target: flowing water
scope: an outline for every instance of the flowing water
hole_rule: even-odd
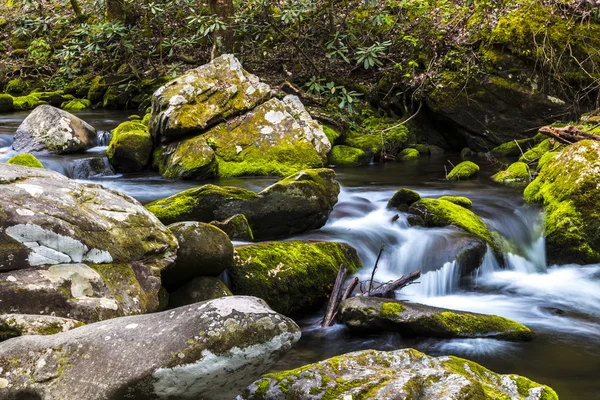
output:
[[[340,325],[326,330],[310,328],[320,316],[308,317],[300,323],[305,329],[298,345],[275,365],[276,370],[291,368],[352,351],[367,349],[388,350],[413,347],[432,355],[455,355],[471,359],[497,372],[520,374],[553,387],[563,399],[600,399],[600,265],[547,265],[542,229],[543,217],[539,209],[524,203],[521,189],[494,184],[489,178],[495,168],[484,164],[479,179],[455,184],[444,180],[444,165],[449,158],[455,165],[460,160],[455,156],[426,158],[416,161],[337,170],[343,188],[336,206],[327,224],[321,229],[296,237],[303,239],[344,241],[356,248],[365,267],[357,275],[368,280],[381,245],[386,244],[375,276],[378,281],[392,280],[415,269],[420,269],[424,272],[419,282],[397,293],[397,298],[453,309],[501,315],[526,324],[538,333],[534,341],[526,343],[514,343],[488,339],[441,340],[437,339],[407,339],[395,334],[353,336]],[[417,190],[423,198],[455,195],[468,196],[473,202],[473,210],[491,227],[512,243],[511,252],[504,255],[504,269],[488,250],[482,266],[466,279],[459,276],[460,267],[454,259],[456,244],[464,240],[464,234],[453,228],[426,229],[408,226],[405,214],[387,210],[385,205],[394,192],[402,186]],[[90,177],[81,181],[98,183],[127,193],[144,203],[182,191],[200,183],[169,181],[150,173]],[[46,167],[73,177],[74,163],[83,158],[104,158],[105,147],[99,146],[82,155],[62,157],[39,157]],[[12,135],[27,113],[0,116],[0,148],[0,160],[6,160],[11,154]],[[124,112],[95,111],[78,115],[100,130],[108,131],[127,118]],[[259,190],[274,182],[274,178],[223,179],[216,183]]]

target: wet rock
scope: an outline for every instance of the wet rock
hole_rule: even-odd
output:
[[[388,202],[387,207],[390,208],[396,209],[400,211],[407,211],[410,206],[414,203],[420,200],[420,195],[416,192],[410,189],[402,188],[396,192]]]
[[[355,352],[332,358],[292,370],[267,374],[247,388],[236,400],[288,399],[303,400],[350,399],[359,398],[368,400],[389,399],[497,399],[558,400],[558,396],[550,387],[537,383],[518,375],[501,375],[493,372],[472,361],[452,356],[432,357],[412,349],[404,349],[388,352],[370,350]]]
[[[533,331],[521,324],[499,316],[470,313],[440,308],[390,299],[357,296],[348,299],[340,304],[338,320],[346,325],[350,330],[372,332],[390,331],[397,332],[404,336],[456,338],[475,338],[484,337],[515,341],[527,341],[532,339],[534,335]]]
[[[480,169],[478,165],[470,161],[463,161],[454,167],[448,174],[447,179],[450,180],[457,180],[455,181],[465,180],[469,179],[478,174],[479,170]]]
[[[232,55],[223,55],[202,66],[191,70],[160,88],[154,93],[152,101],[152,115],[150,121],[150,131],[156,142],[168,142],[181,137],[200,133],[210,126],[221,122],[225,119],[235,116],[252,109],[267,99],[270,95],[270,88],[267,84],[260,82],[257,77],[245,71],[237,59]]]
[[[256,240],[264,240],[291,235],[313,229],[317,229],[324,225],[337,200],[340,188],[333,171],[329,169],[315,169],[300,172],[281,180],[258,193],[234,187],[220,187],[213,185],[206,185],[188,190],[164,199],[155,201],[146,205],[147,209],[158,217],[164,223],[169,224],[181,221],[193,221],[210,222],[216,220],[223,220],[237,214],[245,215],[251,227]]]
[[[96,130],[90,125],[75,116],[57,108],[47,105],[41,105],[31,112],[18,128],[14,137],[13,148],[17,153],[44,153],[63,154],[81,152],[97,145]]]
[[[225,232],[231,240],[244,241],[250,242],[254,241],[254,236],[252,230],[246,217],[242,214],[237,214],[228,218],[221,222],[219,221],[213,221],[209,223],[215,226]]]
[[[162,271],[162,283],[168,290],[172,290],[184,284],[194,277],[207,276],[218,276],[226,269],[233,265],[234,247],[226,233],[212,225],[199,222],[181,222],[167,226],[176,238],[179,244],[177,252],[177,259],[174,265]]]
[[[169,299],[168,308],[174,308],[182,306],[229,296],[233,296],[231,292],[224,283],[217,278],[211,277],[198,277],[191,280],[170,294]]]
[[[277,311],[287,315],[306,313],[319,308],[327,301],[341,264],[345,264],[350,272],[354,272],[362,266],[356,251],[346,244],[331,242],[315,242],[288,241],[284,242],[270,242],[236,247],[235,266],[229,270],[232,293],[250,295],[262,298]]]
[[[300,330],[293,321],[272,311],[262,300],[249,297],[228,297],[187,306],[160,313],[112,319],[51,336],[26,336],[12,339],[0,345],[0,397],[9,400],[28,398],[42,398],[84,400],[120,400],[125,398],[150,399],[231,399],[262,374],[300,338]]]
[[[106,157],[91,157],[89,158],[78,159],[73,161],[73,166],[72,179],[86,179],[107,176],[113,176],[115,173]]]
[[[0,299],[0,313],[48,314],[77,319],[86,322],[122,315],[154,311],[158,310],[158,291],[160,287],[160,271],[174,261],[177,244],[172,234],[138,202],[127,196],[98,185],[80,184],[52,171],[5,164],[0,164]]]
[[[70,319],[46,315],[3,314],[0,317],[0,340],[4,340],[13,337],[29,335],[50,335],[70,330],[84,325],[82,322]]]
[[[139,121],[125,121],[112,131],[111,139],[107,149],[106,154],[111,164],[117,171],[130,172],[138,172],[143,170],[149,163],[153,147],[152,139],[146,125]]]

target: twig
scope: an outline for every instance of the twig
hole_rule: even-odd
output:
[[[384,251],[385,245],[386,244],[382,244],[372,272],[370,281],[369,285],[369,289],[368,292],[370,293],[372,289],[373,283],[374,278],[375,274],[378,264],[379,261],[383,251]]]
[[[415,113],[405,120],[397,124],[382,130],[377,130],[373,132],[380,133],[384,133],[399,127],[405,124],[414,118],[420,111],[422,106],[422,102],[420,102],[417,110]]]

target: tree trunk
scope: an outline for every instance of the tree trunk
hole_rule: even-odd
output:
[[[74,13],[79,23],[84,22],[85,18],[83,14],[80,6],[77,1],[78,0],[70,0],[70,3]]]
[[[216,30],[213,34],[213,47],[211,55],[212,60],[224,54],[228,54],[233,53],[234,43],[234,32],[230,25],[234,16],[235,9],[232,0],[210,0],[210,6],[211,10],[218,18],[224,22],[225,28],[221,30]]]

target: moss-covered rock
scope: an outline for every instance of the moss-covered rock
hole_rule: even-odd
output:
[[[420,153],[418,150],[411,148],[406,148],[401,151],[398,157],[401,160],[405,161],[417,159],[420,157]]]
[[[370,350],[361,351],[338,356],[313,364],[306,365],[293,370],[266,374],[247,388],[240,396],[239,400],[260,400],[269,399],[302,400],[355,399],[373,400],[378,399],[446,399],[491,400],[507,399],[520,400],[532,399],[545,400],[558,400],[558,396],[550,387],[537,383],[518,375],[501,375],[493,372],[472,361],[452,356],[432,357],[412,349],[403,349],[390,352]]]
[[[536,137],[534,137],[516,140],[512,140],[502,144],[492,149],[491,152],[494,156],[501,157],[516,157],[522,155],[522,151],[526,151],[529,147],[538,144],[539,142],[536,135]]]
[[[163,286],[169,291],[173,291],[194,277],[211,276],[216,277],[233,264],[234,251],[232,242],[224,232],[215,226],[199,222],[180,222],[168,226],[169,230],[173,233],[179,244],[176,263],[161,272]]]
[[[212,142],[208,141],[206,136],[201,135],[159,147],[154,151],[153,158],[153,167],[158,170],[161,175],[167,178],[176,179],[208,179],[213,178],[218,175],[218,162],[213,149],[210,145]]]
[[[106,81],[105,76],[97,76],[91,80],[88,91],[87,95],[87,99],[93,104],[97,104],[102,101],[107,90]]]
[[[350,146],[338,145],[339,146],[334,146],[328,156],[329,164],[336,166],[358,166],[369,161],[366,159],[366,155],[363,150],[351,147]]]
[[[534,334],[530,329],[521,324],[499,316],[462,312],[390,299],[358,296],[347,299],[339,305],[338,321],[342,322],[349,328],[356,331],[371,332],[392,331],[397,332],[404,336],[440,337],[452,338],[468,338],[487,337],[515,341],[524,341],[531,340]]]
[[[69,83],[63,89],[65,93],[72,95],[80,99],[87,98],[88,93],[94,79],[94,76],[90,74],[85,74],[76,77]]]
[[[554,151],[559,150],[560,144],[556,143],[551,139],[546,139],[534,147],[527,150],[519,159],[519,161],[524,162],[530,162],[535,161],[541,158],[546,152]]]
[[[337,142],[342,136],[341,132],[338,130],[332,127],[327,125],[323,125],[323,130],[325,134],[332,146],[336,144],[337,144]]]
[[[40,100],[36,94],[29,94],[31,95],[24,96],[14,97],[13,102],[14,109],[18,111],[28,110],[33,109],[40,105],[48,104],[46,101]]]
[[[479,170],[480,169],[478,165],[470,161],[463,161],[454,167],[450,172],[447,177],[448,180],[457,180],[457,181],[470,179],[471,178],[478,174]]]
[[[246,241],[250,242],[254,241],[254,236],[250,225],[246,217],[242,214],[237,214],[222,221],[213,221],[209,223],[215,226],[225,232],[231,240]]]
[[[12,96],[8,94],[2,93],[0,93],[0,112],[10,112],[14,110],[14,100]]]
[[[503,183],[526,182],[530,180],[531,175],[529,170],[529,166],[525,163],[520,161],[512,164],[505,170],[499,172],[492,176],[492,179],[497,182]]]
[[[472,207],[472,202],[469,198],[462,196],[443,196],[438,199],[439,200],[445,200],[465,208],[467,209],[471,209]]]
[[[61,106],[62,109],[69,111],[80,111],[86,109],[88,109],[92,107],[91,101],[87,99],[75,99],[67,102],[64,102]]]
[[[410,206],[421,199],[420,195],[416,192],[410,189],[402,188],[396,192],[388,202],[387,207],[396,209],[400,211],[407,211]]]
[[[62,332],[65,332],[84,325],[82,322],[68,318],[64,318],[47,315],[8,314],[2,314],[0,317],[0,341],[5,340],[12,337],[34,335],[51,335]]]
[[[343,243],[291,241],[287,242],[270,242],[236,247],[235,266],[230,270],[231,286],[233,294],[243,294],[255,296],[263,299],[277,311],[286,315],[304,314],[316,310],[326,302],[337,276],[341,263],[345,264],[350,272],[355,272],[362,266],[356,251],[351,247]]]
[[[5,163],[10,164],[19,165],[34,168],[44,168],[43,164],[34,156],[28,153],[24,153],[12,157]]]
[[[19,78],[16,78],[11,80],[6,84],[5,90],[8,94],[15,95],[22,95],[26,93],[29,89],[29,84],[25,81]]]
[[[600,142],[592,141],[582,141],[567,147],[551,159],[546,161],[537,178],[526,187],[524,194],[526,201],[543,203],[546,211],[545,229],[547,255],[550,262],[563,264],[568,263],[590,264],[600,262],[600,212],[597,206],[600,196]]]
[[[205,301],[229,296],[233,296],[231,292],[223,282],[214,277],[196,277],[191,280],[173,292],[169,294],[168,308],[170,309]]]
[[[547,163],[556,157],[559,153],[560,152],[555,151],[550,151],[545,153],[544,153],[539,160],[537,166],[538,171],[542,169]]]
[[[460,155],[461,153],[461,158],[463,159],[472,157],[474,153],[473,152],[470,148],[466,147],[462,149]]]
[[[305,170],[281,180],[257,194],[253,191],[232,187],[220,187],[213,185],[205,185],[201,187],[190,189],[167,198],[150,203],[145,207],[166,224],[182,221],[195,221],[208,222],[226,219],[236,214],[245,215],[257,240],[263,240],[287,236],[323,226],[337,201],[340,188],[335,178],[335,172],[329,169]]]
[[[108,158],[111,164],[117,171],[128,172],[134,172],[143,170],[149,163],[153,145],[151,137],[146,126],[140,121],[125,121],[113,130],[110,142],[106,152]]]

